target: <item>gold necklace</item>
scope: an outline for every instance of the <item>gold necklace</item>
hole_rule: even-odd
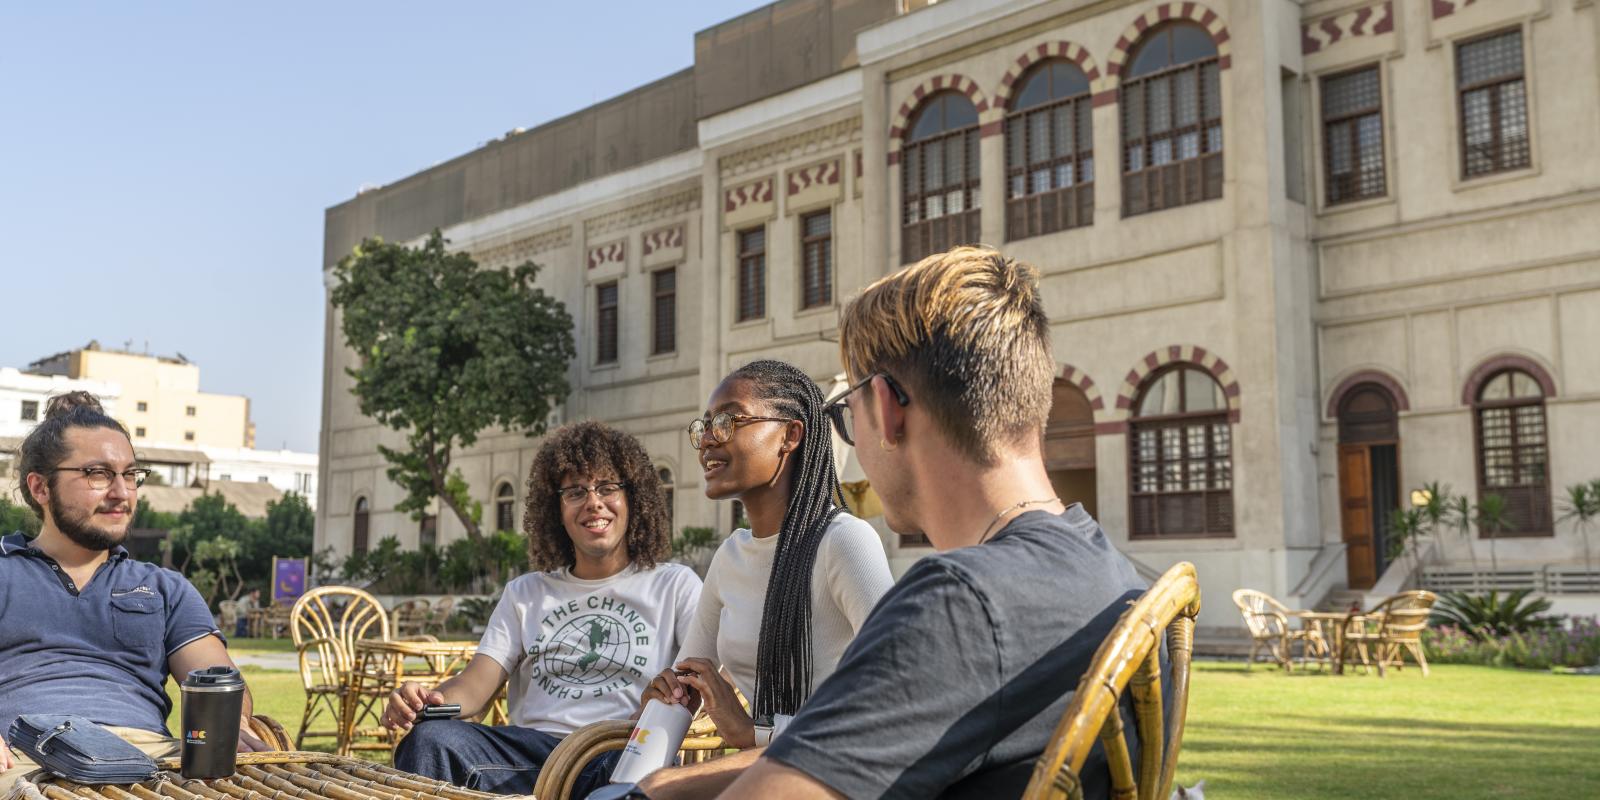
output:
[[[1007,514],[1019,509],[1030,505],[1050,503],[1059,501],[1059,496],[1055,496],[1047,499],[1025,500],[1001,510],[989,524],[980,539],[979,544],[986,542],[994,526]]]

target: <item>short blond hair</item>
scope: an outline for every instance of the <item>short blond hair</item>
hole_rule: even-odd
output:
[[[994,465],[1002,444],[1015,445],[1040,436],[1049,416],[1055,367],[1047,319],[1040,296],[1037,270],[989,248],[965,246],[928,257],[871,284],[841,312],[841,359],[854,381],[881,370],[904,384],[916,403],[921,401],[951,441],[980,464]]]

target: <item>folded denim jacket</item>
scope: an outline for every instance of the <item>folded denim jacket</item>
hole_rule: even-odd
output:
[[[72,781],[87,784],[123,784],[155,779],[159,771],[155,762],[138,748],[97,724],[81,716],[54,714],[30,714],[19,716],[12,724],[8,737],[12,747],[22,752],[46,770]]]

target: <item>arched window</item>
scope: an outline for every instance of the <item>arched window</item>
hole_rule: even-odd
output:
[[[1207,30],[1195,24],[1179,21],[1151,29],[1135,49],[1121,91],[1123,159],[1123,213],[1129,216],[1222,197],[1223,162],[1222,117],[1218,51]]]
[[[1221,387],[1207,371],[1183,363],[1153,374],[1145,381],[1136,399],[1129,428],[1130,500],[1130,534],[1135,537],[1188,536],[1233,536],[1231,436],[1227,402]]]
[[[497,489],[495,496],[495,509],[496,531],[518,532],[515,518],[515,490],[510,482],[502,482]]]
[[[929,97],[914,116],[903,152],[902,169],[903,201],[902,261],[911,262],[958,245],[974,243],[980,239],[979,194],[979,130],[977,110],[963,93],[947,91]]]
[[[1077,65],[1059,58],[1037,64],[1024,74],[1005,120],[1007,177],[1007,237],[1012,240],[1093,224],[1093,141],[1089,79]]]
[[[669,468],[661,467],[658,471],[658,478],[660,482],[663,494],[663,500],[668,518],[670,532],[673,528],[675,513],[675,494],[673,473]]]
[[[358,554],[367,552],[369,544],[369,520],[370,516],[368,500],[364,497],[359,497],[355,503],[352,548],[352,553]]]
[[[1521,369],[1509,368],[1492,374],[1480,385],[1474,406],[1479,500],[1490,493],[1504,498],[1507,529],[1497,535],[1549,535],[1553,533],[1550,490],[1548,484],[1548,454],[1544,391],[1536,378]]]

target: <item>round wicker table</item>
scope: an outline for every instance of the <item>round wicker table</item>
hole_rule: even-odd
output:
[[[178,774],[179,759],[166,759],[159,762],[164,771],[158,779],[131,785],[87,785],[74,783],[50,774],[19,780],[4,800],[292,800],[498,800],[504,796],[472,791],[382,765],[312,751],[239,754],[236,773],[232,777],[206,781],[186,779]]]

